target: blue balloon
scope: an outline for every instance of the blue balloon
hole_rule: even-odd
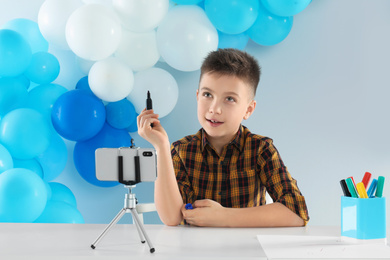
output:
[[[49,83],[53,81],[58,77],[60,69],[60,64],[55,56],[47,52],[37,52],[32,55],[31,61],[24,74],[33,82],[40,84],[45,84]]]
[[[41,166],[37,160],[35,159],[26,160],[22,160],[14,159],[14,168],[22,168],[30,170],[36,173],[39,177],[43,179],[43,171]]]
[[[26,70],[30,63],[32,55],[31,49],[27,41],[23,37],[23,36],[16,32],[8,29],[0,30],[0,77],[12,77],[17,76],[21,74]]]
[[[44,210],[40,216],[33,222],[38,223],[64,223],[81,224],[85,223],[83,217],[80,212],[76,208],[65,202],[52,200],[49,200]]]
[[[174,3],[182,5],[193,5],[198,4],[202,1],[204,0],[173,0]]]
[[[295,1],[287,0],[261,0],[261,2],[266,9],[271,13],[280,16],[292,16],[297,14],[302,11],[310,4],[311,0],[293,0]]]
[[[35,109],[51,122],[51,112],[54,104],[57,99],[63,94],[68,91],[66,88],[60,85],[51,83],[52,84],[39,85],[29,91],[27,99],[27,107]]]
[[[100,181],[96,178],[95,167],[95,150],[99,148],[110,148],[129,147],[131,144],[131,138],[126,130],[122,130],[116,129],[107,124],[105,124],[102,130],[94,137],[86,141],[82,142],[77,142],[74,148],[73,157],[74,163],[77,170],[81,177],[88,182],[96,186],[105,187],[112,187],[118,185],[119,183],[115,181]]]
[[[136,112],[134,107],[132,103],[127,99],[124,99],[119,101],[110,103],[106,105],[106,112],[107,122],[113,127],[119,129],[124,129],[128,127],[129,127],[136,117]]]
[[[212,23],[218,30],[224,33],[231,34],[237,34],[242,33],[252,26],[256,19],[258,14],[259,6],[259,0],[239,0],[241,1],[233,0],[205,0],[204,5],[205,12]]]
[[[43,180],[36,174],[30,170],[18,168],[14,168],[6,171],[0,174],[0,222],[32,222],[40,216],[46,206],[47,198],[47,191]]]
[[[33,158],[45,151],[49,146],[52,132],[49,124],[45,118],[38,111],[28,108],[21,108],[12,111],[5,115],[0,124],[0,141],[8,150],[14,158],[24,160]]]
[[[101,100],[91,95],[86,90],[72,90],[61,95],[53,105],[51,117],[54,128],[62,137],[72,141],[84,141],[89,139],[96,135],[102,128],[106,119],[106,113],[104,105]]]
[[[219,38],[218,47],[219,49],[228,48],[233,48],[241,50],[244,50],[249,40],[249,36],[244,32],[245,33],[235,34],[226,34],[219,31],[218,32],[218,40]]]
[[[137,120],[138,115],[137,113],[135,118],[129,127],[126,128],[127,131],[131,133],[137,132],[138,131]]]
[[[48,51],[49,44],[48,43],[43,36],[40,31],[39,27],[37,23],[31,20],[23,18],[16,18],[18,19],[14,19],[7,22],[3,25],[3,29],[8,29],[13,30],[21,34],[29,44],[33,53],[40,51]]]
[[[43,170],[43,179],[46,181],[50,181],[58,177],[62,172],[65,168],[68,158],[68,154],[66,145],[64,141],[57,133],[53,133],[52,136],[49,147],[41,154],[40,154],[35,158],[40,164]]]
[[[0,145],[0,174],[5,171],[13,168],[14,166],[14,162],[11,155],[7,149],[1,144]]]
[[[77,204],[75,196],[71,190],[68,187],[61,183],[55,182],[50,182],[48,183],[51,189],[51,196],[50,200],[54,201],[58,201],[67,203],[73,207],[77,208]]]
[[[86,77],[81,78],[77,83],[75,88],[77,89],[84,90],[88,91],[91,95],[95,96],[95,95],[90,88],[88,81],[88,76],[84,76]]]
[[[17,108],[24,106],[27,99],[28,92],[22,80],[18,78],[0,78],[0,118],[6,114],[10,111]]]
[[[287,37],[291,30],[293,23],[293,16],[283,17],[272,14],[269,12],[261,5],[260,7],[258,16],[255,22],[249,29],[247,32],[250,38],[255,42],[260,45],[269,46],[274,45],[281,42]]]

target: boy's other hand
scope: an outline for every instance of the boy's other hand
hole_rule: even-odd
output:
[[[158,118],[158,114],[155,114],[153,110],[148,110],[144,109],[137,118],[138,134],[153,145],[156,150],[164,145],[170,146],[168,136],[166,132],[162,126]],[[153,128],[152,125],[150,125],[153,124]]]
[[[192,225],[199,226],[225,226],[224,220],[226,219],[226,208],[219,203],[215,201],[207,199],[202,200],[196,200],[193,204],[194,209],[190,210],[186,210],[184,204],[182,208],[182,212],[183,216],[187,223]]]

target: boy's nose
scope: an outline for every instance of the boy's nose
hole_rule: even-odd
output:
[[[221,114],[222,110],[220,105],[219,102],[212,102],[212,103],[209,108],[209,112],[215,114]]]

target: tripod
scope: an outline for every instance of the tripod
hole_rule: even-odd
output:
[[[138,216],[138,214],[136,208],[137,201],[134,193],[131,192],[135,185],[125,185],[125,188],[128,188],[129,191],[126,195],[125,193],[124,208],[120,210],[118,214],[116,216],[99,236],[91,246],[92,249],[95,249],[97,245],[100,241],[110,230],[124,215],[126,213],[131,213],[138,232],[141,240],[141,243],[145,243],[145,239],[148,244],[150,249],[150,253],[153,253],[155,250]]]

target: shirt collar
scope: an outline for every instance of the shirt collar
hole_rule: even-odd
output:
[[[241,152],[244,146],[245,138],[244,134],[242,133],[245,131],[244,126],[240,125],[240,126],[234,139],[229,143],[235,146]],[[201,141],[201,145],[202,153],[206,145],[212,146],[207,137],[205,130],[202,127],[197,134],[198,137]]]

